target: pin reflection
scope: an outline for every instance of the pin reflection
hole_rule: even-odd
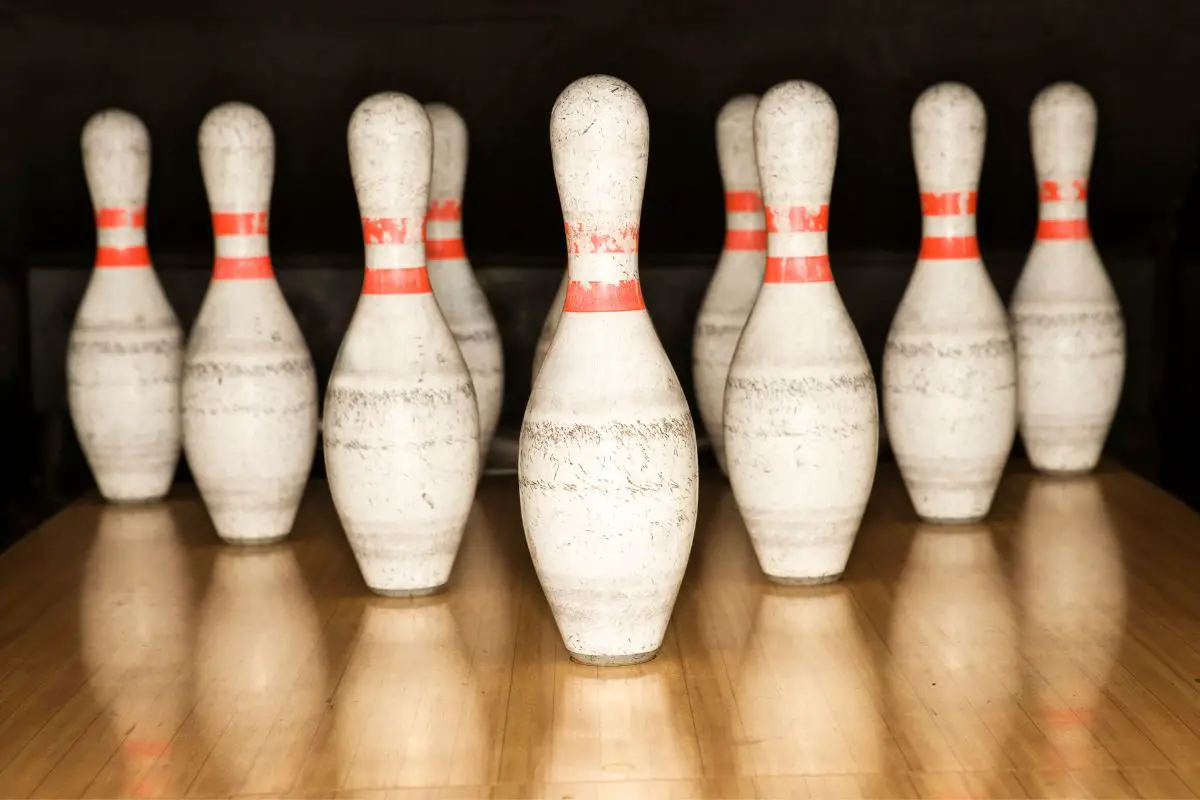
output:
[[[956,769],[996,773],[1014,768],[1004,749],[1012,734],[1018,711],[1015,700],[1020,685],[1017,616],[1007,580],[988,525],[952,526],[918,524],[894,597],[888,644],[893,657],[888,681],[894,718],[917,750],[915,757],[926,770]]]
[[[464,747],[484,725],[483,709],[446,594],[411,600],[367,599],[359,638],[335,698],[343,789],[373,789],[404,786],[486,785],[489,763],[487,748]]]
[[[642,665],[617,668],[590,667],[559,659],[555,672],[554,722],[550,744],[550,763],[546,771],[549,783],[568,783],[603,781],[652,781],[691,778],[702,773],[699,750],[695,738],[681,666],[674,644],[669,640],[654,661]]]
[[[1126,583],[1120,545],[1098,478],[1092,477],[1057,479],[1040,476],[1032,478],[1016,531],[1019,545],[1017,581],[1024,612],[1024,651],[1039,680],[1035,681],[1039,723],[1068,766],[1075,768],[1094,766],[1097,758],[1107,759],[1103,746],[1094,741],[1089,731],[1104,686],[1116,660],[1126,621]]]
[[[102,794],[167,795],[179,790],[171,766],[170,741],[190,710],[190,678],[192,631],[192,587],[184,544],[168,505],[159,504],[140,506],[105,505],[100,509],[96,535],[86,559],[80,598],[82,656],[90,688],[109,719],[110,730],[121,746],[91,785]],[[41,788],[54,792],[56,787],[48,785]]]
[[[746,746],[741,750],[742,773],[760,775],[871,773],[880,772],[884,729],[874,684],[874,667],[855,618],[855,607],[850,588],[844,584],[810,588],[775,587],[763,584],[751,638],[734,688]]]
[[[276,792],[289,790],[302,765],[308,741],[324,713],[327,670],[320,620],[291,544],[245,549],[220,545],[201,618],[197,651],[197,715],[200,733],[209,754],[189,792]]]

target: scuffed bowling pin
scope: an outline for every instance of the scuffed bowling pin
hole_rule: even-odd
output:
[[[80,445],[102,496],[113,502],[135,502],[159,499],[169,491],[179,459],[181,444],[179,393],[183,354],[182,327],[160,284],[147,247],[145,217],[150,175],[150,139],[143,121],[129,112],[110,108],[91,117],[83,129],[81,141],[85,174],[95,213],[98,241],[94,267],[70,333],[66,363],[67,403]]]
[[[532,369],[532,383],[536,383],[537,377],[559,325],[569,282],[569,272],[565,269],[557,290],[546,316],[536,345]]]
[[[894,317],[885,348],[882,371],[884,420],[898,467],[918,516],[929,522],[968,522],[981,520],[989,511],[1015,436],[1016,414],[1015,359],[1006,310],[983,264],[976,237],[976,204],[986,136],[986,115],[982,102],[968,86],[951,82],[931,86],[916,100],[911,119],[914,158],[921,194],[923,236],[916,266]]]
[[[1090,472],[1098,462],[1120,399],[1126,360],[1125,328],[1120,305],[1090,234],[1087,215],[1088,183],[1095,143],[1097,119],[1096,105],[1087,90],[1073,83],[1057,83],[1040,92],[1030,111],[1030,134],[1039,189],[1039,218],[1035,241],[1015,289],[1011,305],[1018,365],[1018,426],[1032,466],[1048,474]]]
[[[533,388],[520,436],[518,470],[523,523],[534,564],[567,649],[575,661],[597,665],[633,664],[650,660],[660,648],[689,557],[696,521],[699,488],[696,436],[686,399],[644,306],[639,279],[638,241],[649,146],[649,123],[644,104],[634,88],[611,76],[595,75],[576,80],[559,95],[551,114],[551,148],[567,236],[569,283],[558,329]]]
[[[276,279],[269,251],[268,219],[274,169],[274,136],[269,121],[259,110],[243,103],[226,103],[211,110],[200,125],[199,144],[202,173],[212,214],[215,254],[212,278],[189,338],[182,389],[183,440],[186,458],[219,537],[230,543],[259,544],[280,540],[290,533],[315,455],[317,428],[317,385],[313,362],[303,335]]]
[[[449,106],[439,102],[424,106],[432,126],[433,146],[433,168],[425,247],[429,278],[437,301],[462,354],[472,379],[479,409],[479,442],[481,463],[485,462],[500,417],[504,385],[503,353],[497,325],[485,295],[469,262],[462,238],[462,206],[468,159],[468,131],[460,115]]]
[[[338,354],[327,389],[323,425],[324,453],[333,501],[367,586],[379,595],[400,596],[426,595],[444,586],[451,575],[480,472],[478,411],[470,374],[433,292],[425,260],[426,244],[422,233],[429,197],[433,141],[429,117],[417,101],[405,94],[389,92],[369,96],[354,110],[347,133],[352,175],[362,219],[366,266],[362,293]]]
[[[833,280],[827,248],[829,205],[837,155],[838,117],[832,99],[819,87],[806,81],[787,81],[769,89],[756,108],[754,140],[761,179],[768,240],[764,279],[730,365],[724,412],[726,456],[731,486],[762,569],[768,578],[779,583],[816,584],[840,578],[854,544],[874,480],[878,448],[878,403],[874,378],[865,350]]]
[[[729,366],[743,329],[761,286],[766,259],[766,235],[755,152],[754,115],[759,99],[756,95],[738,95],[727,102],[718,115],[716,133],[719,166],[725,195],[726,234],[723,248],[697,317],[693,341],[693,378],[699,414],[710,439],[715,457],[722,472],[727,474],[723,430],[724,397]]]

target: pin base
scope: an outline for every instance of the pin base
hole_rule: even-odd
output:
[[[780,576],[766,575],[768,581],[775,584],[785,586],[818,586],[833,583],[841,579],[843,573],[838,573],[833,575],[820,576],[816,577],[784,577]]]
[[[437,586],[412,589],[384,589],[372,587],[367,587],[374,593],[382,597],[403,599],[406,598],[416,598],[425,597],[437,594],[443,591],[448,584],[442,584]]]
[[[921,522],[929,524],[938,525],[954,526],[963,525],[973,525],[981,523],[987,518],[987,514],[961,518],[936,518],[920,517]]]
[[[102,496],[103,500],[108,504],[123,507],[132,507],[150,505],[161,502],[166,499],[169,493],[158,494],[145,496],[127,497],[112,497]]]
[[[587,655],[579,654],[568,651],[569,658],[576,663],[588,666],[630,666],[648,662],[655,658],[659,650],[655,650],[642,653],[616,656],[596,655]]]
[[[284,534],[265,538],[249,539],[233,539],[218,536],[222,542],[232,546],[252,548],[268,546],[278,544],[286,540],[291,532]]]
[[[1038,472],[1047,477],[1059,479],[1066,479],[1084,477],[1090,475],[1095,471],[1095,467],[1080,468],[1074,469],[1051,469],[1034,467]]]

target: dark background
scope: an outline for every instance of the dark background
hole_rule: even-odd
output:
[[[345,146],[346,124],[355,105],[372,92],[393,89],[455,105],[470,126],[470,163],[465,201],[465,241],[501,325],[509,376],[501,432],[515,437],[526,399],[532,350],[563,265],[562,227],[548,144],[548,114],[559,91],[583,74],[609,72],[633,84],[647,103],[651,124],[651,152],[642,228],[643,275],[650,311],[689,394],[691,324],[723,239],[723,210],[713,134],[716,112],[730,96],[790,78],[811,79],[826,88],[839,107],[841,133],[830,234],[835,276],[876,366],[891,317],[914,260],[921,227],[908,130],[910,106],[922,89],[940,80],[963,80],[978,92],[989,111],[988,143],[980,193],[979,234],[985,259],[1006,299],[1033,237],[1037,199],[1028,138],[1028,106],[1039,89],[1055,80],[1076,80],[1090,90],[1099,105],[1099,135],[1089,200],[1094,237],[1121,297],[1129,330],[1129,375],[1108,454],[1194,503],[1200,503],[1200,476],[1190,466],[1200,439],[1200,387],[1191,376],[1200,362],[1199,192],[1195,184],[1200,102],[1193,88],[1200,75],[1200,4],[1189,0],[978,0],[845,0],[835,3],[614,0],[341,1],[284,0],[190,3],[0,2],[0,221],[0,401],[5,541],[86,488],[90,481],[66,416],[62,374],[66,335],[90,269],[95,232],[80,159],[79,132],[90,113],[116,105],[140,115],[151,131],[153,156],[148,228],[155,264],[186,325],[200,302],[211,263],[211,232],[196,150],[197,125],[211,106],[233,99],[254,103],[272,120],[278,145],[271,236],[277,271],[325,377],[360,287],[361,237]]]

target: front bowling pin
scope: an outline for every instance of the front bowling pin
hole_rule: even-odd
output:
[[[199,143],[202,174],[212,214],[215,256],[212,278],[189,338],[182,387],[183,440],[186,458],[219,537],[232,544],[261,544],[281,540],[291,531],[315,455],[317,428],[317,387],[314,366],[305,340],[276,280],[269,251],[268,216],[274,169],[274,136],[269,121],[259,110],[243,103],[226,103],[210,111],[200,126]]]
[[[1096,136],[1097,109],[1089,93],[1077,84],[1059,83],[1044,89],[1035,100],[1030,111],[1030,133],[1039,189],[1039,217],[1036,238],[1014,292],[1011,306],[1017,356],[1018,423],[1025,450],[1033,466],[1046,473],[1078,473],[1091,471],[1097,465],[1120,399],[1126,360],[1125,328],[1120,304],[1092,239],[1087,218],[1087,189]]]
[[[144,123],[132,113],[111,109],[94,114],[85,125],[81,139],[85,174],[95,213],[98,241],[94,267],[70,333],[66,360],[67,406],[82,450],[103,497],[113,502],[138,502],[160,499],[169,491],[179,459],[181,444],[179,393],[183,355],[182,327],[157,278],[146,242],[145,213],[150,175],[150,139]]]
[[[559,326],[533,387],[520,436],[518,470],[523,523],[534,564],[569,654],[578,662],[597,665],[635,664],[651,659],[660,649],[689,557],[696,521],[699,488],[696,435],[687,402],[646,310],[641,293],[638,264],[638,240],[649,145],[649,124],[644,104],[634,88],[611,76],[595,75],[576,80],[561,93],[553,108],[550,129],[553,160],[567,236],[569,283]]]
[[[473,382],[479,413],[479,442],[481,463],[485,462],[500,416],[504,385],[504,369],[500,335],[486,297],[469,262],[462,238],[462,205],[468,158],[468,131],[460,115],[449,106],[438,102],[424,106],[433,130],[433,168],[425,248],[430,282],[437,301],[461,352]]]
[[[333,502],[368,588],[385,596],[413,596],[435,592],[449,580],[480,474],[478,410],[470,373],[431,289],[423,230],[429,195],[433,141],[429,117],[417,101],[405,94],[390,92],[368,97],[354,110],[347,133],[352,175],[362,219],[366,266],[362,293],[336,359],[327,390],[323,423],[324,452]]]
[[[929,87],[918,99],[912,111],[913,152],[921,194],[923,236],[916,266],[893,320],[886,343],[882,370],[884,421],[898,467],[917,514],[925,521],[950,523],[978,521],[988,514],[1015,436],[1016,413],[1015,360],[1006,311],[982,261],[976,237],[976,203],[986,135],[986,115],[982,102],[968,86],[950,82]]]
[[[878,403],[874,378],[865,350],[833,280],[827,249],[829,205],[838,145],[838,116],[832,100],[819,86],[803,81],[789,81],[770,88],[756,108],[754,140],[761,179],[768,240],[764,279],[730,365],[724,412],[726,456],[731,486],[761,567],[768,578],[778,583],[819,584],[841,577],[854,544],[874,480],[878,449]]]
[[[725,195],[726,234],[723,248],[697,317],[693,341],[693,379],[699,413],[721,471],[727,475],[723,430],[724,396],[730,363],[762,282],[766,258],[766,235],[755,152],[754,117],[759,97],[747,94],[737,96],[727,102],[718,115],[716,133],[719,166]]]

